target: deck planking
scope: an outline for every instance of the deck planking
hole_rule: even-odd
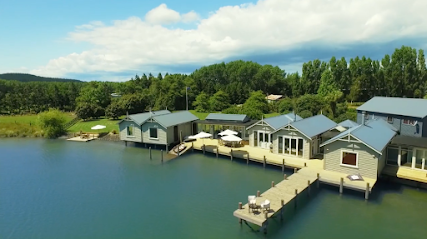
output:
[[[266,191],[256,198],[256,204],[259,205],[265,200],[268,199],[270,202],[270,209],[267,213],[267,218],[263,211],[260,208],[258,211],[252,212],[249,208],[248,204],[245,204],[241,209],[237,209],[233,214],[234,216],[251,223],[261,226],[266,226],[268,219],[274,216],[274,215],[282,210],[282,199],[284,203],[283,206],[284,206],[293,201],[298,195],[300,193],[307,189],[310,185],[316,182],[317,178],[317,174],[309,169],[308,168],[304,168],[299,171],[304,173],[302,174],[296,173],[283,180]],[[295,190],[297,190],[297,194],[295,194]],[[310,184],[308,183],[310,180]]]

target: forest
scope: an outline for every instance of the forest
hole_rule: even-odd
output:
[[[39,81],[58,82],[80,82],[82,81],[72,79],[56,78],[46,77],[36,76],[31,74],[19,73],[3,73],[5,74],[0,74],[0,79],[9,80],[13,80],[25,82],[35,81]]]
[[[424,52],[407,46],[394,50],[393,55],[386,55],[380,60],[373,60],[365,56],[349,59],[332,57],[329,61],[313,60],[303,64],[301,73],[288,73],[276,66],[264,65],[249,61],[235,61],[204,66],[188,75],[178,74],[138,75],[125,82],[113,82],[95,81],[91,82],[69,81],[58,82],[50,81],[39,81],[21,82],[14,80],[0,80],[0,114],[18,114],[37,113],[53,107],[65,111],[74,111],[82,119],[95,118],[105,116],[115,118],[127,113],[138,113],[151,109],[186,110],[186,90],[188,94],[188,108],[203,112],[245,113],[254,118],[261,118],[263,114],[274,112],[283,113],[294,110],[304,118],[321,112],[336,121],[354,116],[347,106],[353,102],[364,102],[375,96],[419,98],[427,97],[427,72]],[[283,100],[269,105],[265,99],[266,94],[278,94],[286,96]],[[117,93],[122,97],[112,97],[111,93]]]

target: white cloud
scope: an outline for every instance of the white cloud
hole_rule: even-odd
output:
[[[196,21],[199,19],[199,15],[196,12],[192,11],[182,15],[178,12],[168,8],[166,4],[162,4],[157,7],[149,11],[145,16],[145,21],[152,24],[163,25],[181,22],[181,21],[187,23]]]
[[[427,13],[427,0],[410,0],[406,1],[396,0],[350,0],[346,1],[338,0],[321,1],[315,0],[262,0],[254,4],[222,7],[205,19],[201,19],[196,28],[188,30],[167,28],[159,24],[190,21],[198,19],[198,15],[193,12],[182,14],[168,8],[163,4],[147,13],[145,20],[135,17],[114,21],[110,26],[99,22],[91,23],[77,29],[69,34],[69,38],[78,42],[88,42],[94,45],[93,49],[80,53],[75,53],[52,60],[45,66],[31,72],[43,75],[61,76],[69,73],[84,73],[100,71],[113,72],[140,71],[156,65],[161,70],[161,65],[200,64],[208,64],[231,57],[256,52],[274,52],[291,49],[301,46],[308,42],[317,42],[335,47],[353,43],[380,43],[408,37],[427,37]]]

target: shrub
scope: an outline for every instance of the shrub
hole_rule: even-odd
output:
[[[66,121],[66,118],[64,114],[60,111],[56,109],[51,109],[48,111],[46,111],[38,114],[38,121],[40,126],[43,130],[44,132],[44,136],[48,137],[49,138],[54,138],[60,136],[66,132],[65,129],[64,125]]]

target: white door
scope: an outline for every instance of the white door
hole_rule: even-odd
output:
[[[269,138],[270,135],[267,133],[260,131],[258,133],[258,146],[261,148],[266,149],[268,148]]]

